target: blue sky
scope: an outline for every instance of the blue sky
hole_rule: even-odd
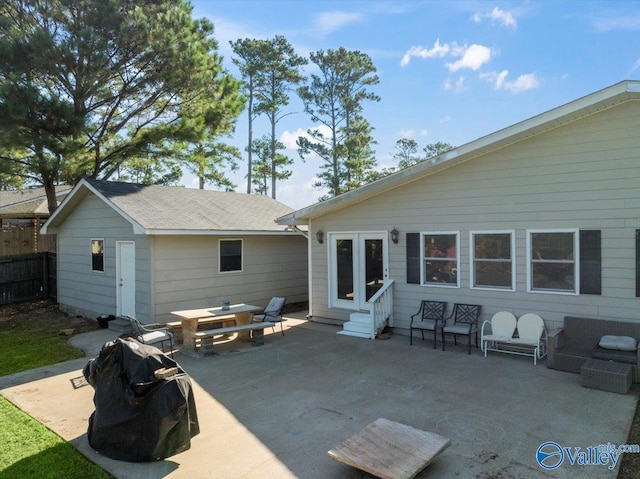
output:
[[[402,137],[414,138],[420,147],[440,141],[459,146],[626,79],[640,79],[640,1],[545,1],[527,2],[362,0],[358,1],[294,1],[192,0],[194,18],[207,17],[213,24],[225,65],[232,74],[238,76],[229,42],[242,38],[270,39],[277,35],[284,35],[300,55],[307,57],[312,52],[342,47],[367,53],[376,67],[381,82],[370,89],[382,98],[380,102],[365,104],[364,115],[374,128],[376,158],[380,167],[392,166],[395,142]],[[295,148],[295,138],[315,125],[304,111],[301,103],[293,93],[288,115],[278,126],[279,138],[290,148],[285,152],[295,160],[293,178],[278,185],[277,199],[296,209],[312,204],[325,192],[312,187],[320,164],[318,159],[301,160]],[[226,141],[244,150],[247,139],[247,115],[245,111],[239,118],[235,134]],[[246,167],[243,163],[239,173],[230,175],[241,193],[246,191]],[[254,135],[260,136],[269,130],[263,119],[254,123]],[[185,176],[183,183],[197,188],[196,179]]]

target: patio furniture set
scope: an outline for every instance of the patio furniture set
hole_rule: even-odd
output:
[[[468,339],[468,355],[471,351],[471,337],[475,335],[475,343],[478,348],[478,332],[480,332],[480,344],[485,357],[489,351],[533,357],[534,366],[539,359],[547,358],[548,368],[581,374],[581,386],[626,394],[633,383],[640,383],[640,345],[637,339],[640,335],[640,323],[574,317],[566,316],[563,328],[547,334],[543,318],[534,313],[527,313],[518,318],[509,311],[500,311],[484,322],[479,330],[478,325],[481,305],[455,304],[450,315],[445,318],[446,302],[423,300],[417,313],[410,317],[410,345],[413,340],[413,330],[420,331],[424,341],[426,331],[433,333],[433,346],[435,350],[439,333],[445,351],[445,334],[453,334],[455,343],[457,335],[466,335]]]
[[[126,317],[130,322],[134,335],[141,343],[157,345],[165,352],[165,346],[168,346],[168,352],[172,357],[176,338],[183,344],[182,350],[188,353],[197,353],[205,355],[214,354],[214,340],[226,336],[237,334],[238,339],[251,341],[253,345],[264,345],[264,329],[270,327],[274,329],[278,322],[281,326],[281,331],[284,336],[282,311],[287,299],[283,297],[273,297],[265,308],[244,304],[225,305],[218,307],[178,311],[170,313],[181,318],[179,322],[171,322],[164,326],[157,324],[142,325],[139,321],[131,317]],[[198,329],[203,326],[211,328],[206,330]]]

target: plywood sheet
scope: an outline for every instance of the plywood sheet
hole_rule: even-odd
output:
[[[433,433],[416,429],[406,425],[380,418],[375,421],[358,433],[328,452],[329,456],[338,461],[360,469],[383,479],[412,479],[437,456],[450,445],[450,440]]]

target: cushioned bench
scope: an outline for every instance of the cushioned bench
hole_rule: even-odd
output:
[[[637,349],[633,351],[622,351],[600,348],[598,344],[603,336],[611,335],[620,336],[629,336],[636,339],[640,339],[640,322],[628,322],[568,316],[564,320],[564,327],[548,334],[548,347],[547,366],[552,369],[576,373],[580,373],[583,365],[588,359],[594,358],[606,361],[613,361],[622,363],[631,364],[633,382],[640,382],[639,374],[640,368],[640,355]]]
[[[264,344],[264,334],[263,330],[268,327],[275,327],[275,323],[267,322],[255,322],[249,324],[218,328],[205,331],[195,332],[194,337],[196,341],[196,349],[199,345],[200,352],[205,355],[214,354],[214,340],[215,336],[225,335],[242,332],[251,332],[251,341],[253,345],[260,345]]]

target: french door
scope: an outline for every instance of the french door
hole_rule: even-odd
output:
[[[365,233],[329,233],[329,307],[336,307],[359,311],[365,311],[370,310],[370,306],[367,302],[382,286],[384,281],[388,278],[387,232],[369,232]]]

